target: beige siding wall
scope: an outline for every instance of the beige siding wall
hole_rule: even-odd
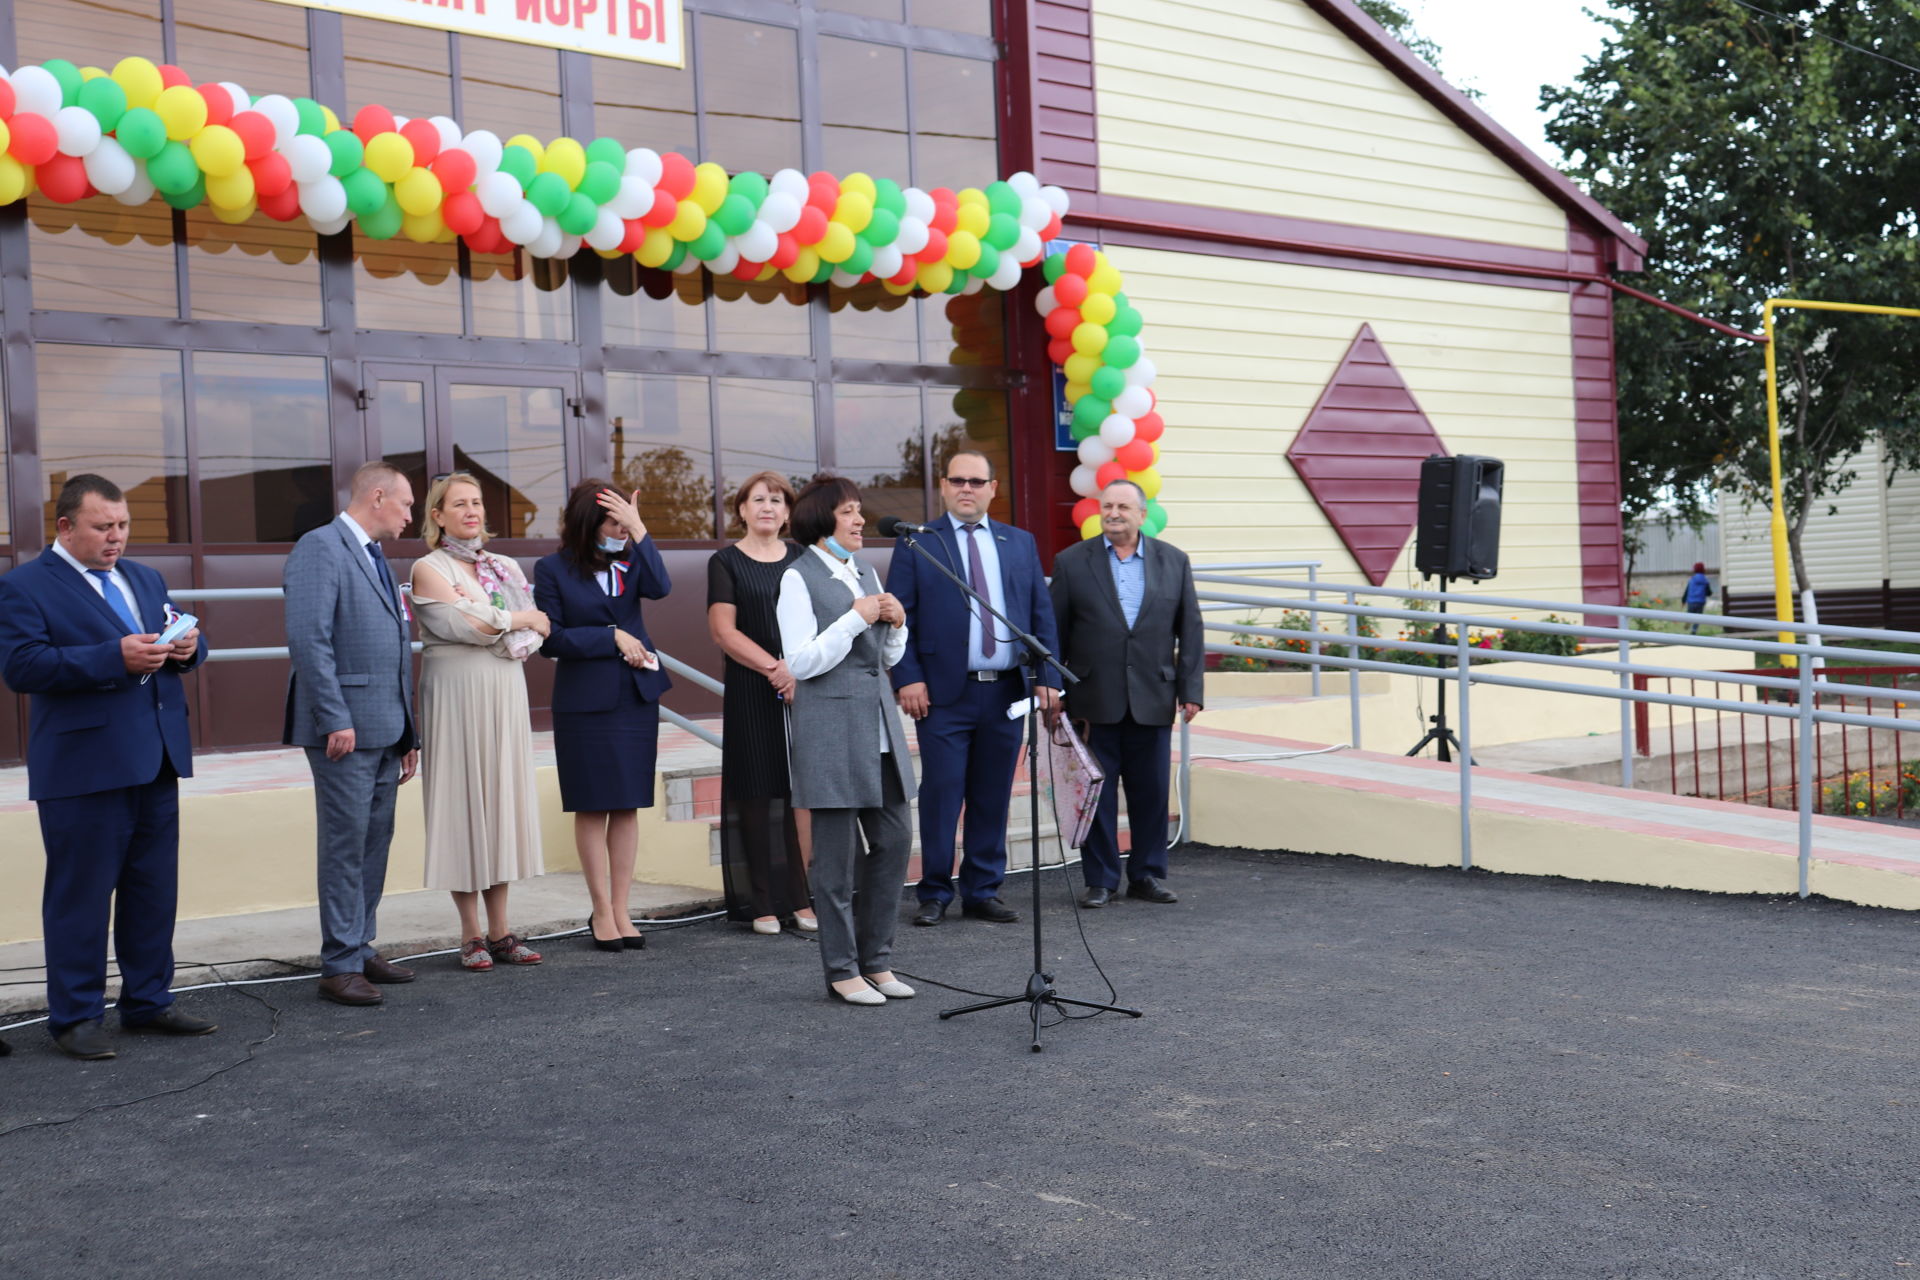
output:
[[[1810,582],[1815,590],[1877,589],[1885,578],[1900,588],[1920,585],[1920,474],[1894,473],[1891,483],[1877,443],[1850,463],[1858,476],[1846,491],[1821,505],[1810,517],[1802,541]],[[1770,514],[1765,506],[1744,507],[1735,497],[1721,496],[1721,520],[1727,588],[1741,592],[1770,592],[1773,588]]]
[[[1560,250],[1567,248],[1566,217],[1557,206],[1299,0],[1242,0],[1231,6],[1170,0],[1094,0],[1093,26],[1102,190],[1111,194]]]
[[[1491,454],[1507,462],[1500,576],[1489,591],[1571,601],[1580,600],[1570,309],[1565,293],[1115,247],[1108,251],[1147,320],[1147,339],[1169,425],[1161,467],[1171,522],[1167,538],[1203,559],[1318,559],[1329,579],[1365,579],[1284,455],[1362,324],[1369,324],[1450,451]],[[1418,585],[1410,537],[1388,585]]]

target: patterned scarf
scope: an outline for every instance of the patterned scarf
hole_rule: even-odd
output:
[[[474,566],[476,575],[492,606],[513,613],[534,607],[530,594],[501,557],[484,551],[481,539],[464,540],[443,532],[441,545],[451,557]],[[504,638],[508,652],[516,660],[523,660],[539,650],[543,640],[537,631],[523,628],[509,631]]]

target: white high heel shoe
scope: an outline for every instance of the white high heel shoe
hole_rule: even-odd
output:
[[[829,995],[849,1004],[855,1005],[872,1006],[887,1004],[886,998],[870,986],[863,986],[850,992],[843,992],[829,984],[828,991]]]
[[[868,976],[865,980],[884,997],[894,999],[912,999],[916,993],[914,988],[893,978],[881,983]]]
[[[781,926],[777,918],[767,917],[765,918],[757,918],[752,921],[752,929],[756,934],[771,935],[782,933]]]
[[[817,917],[795,915],[794,920],[796,928],[803,932],[816,932],[820,929]]]

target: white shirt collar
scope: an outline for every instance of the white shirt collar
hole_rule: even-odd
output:
[[[952,512],[948,512],[948,518],[957,536],[960,534],[967,523]],[[977,523],[982,532],[988,532],[990,528],[990,519],[985,515],[983,515]]]
[[[342,511],[338,517],[355,537],[359,545],[363,548],[375,540],[346,512]]]
[[[809,547],[809,550],[827,564],[831,571],[839,578],[857,586],[860,584],[860,576],[856,561],[851,559],[843,561],[828,551],[818,546]]]
[[[83,574],[90,574],[92,570],[77,559],[63,543],[56,538],[50,545],[53,552],[63,559],[77,571]],[[115,568],[108,571],[111,577],[118,579],[117,562]]]

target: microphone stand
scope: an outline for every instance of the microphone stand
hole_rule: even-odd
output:
[[[1057,992],[1051,974],[1044,972],[1040,872],[1039,739],[1043,721],[1036,696],[1042,664],[1052,667],[1069,685],[1079,681],[1037,638],[1017,626],[917,540],[913,531],[902,525],[895,535],[1000,624],[1024,647],[1023,660],[1030,699],[1028,722],[1029,807],[1033,894],[1032,915],[1033,966],[1023,992],[940,1011],[940,1019],[1023,1003],[1027,1005],[1033,1030],[1031,1052],[1041,1052],[1040,1031],[1042,1006],[1068,1006],[1123,1013],[1135,1019],[1144,1016],[1141,1010],[1065,997]]]

